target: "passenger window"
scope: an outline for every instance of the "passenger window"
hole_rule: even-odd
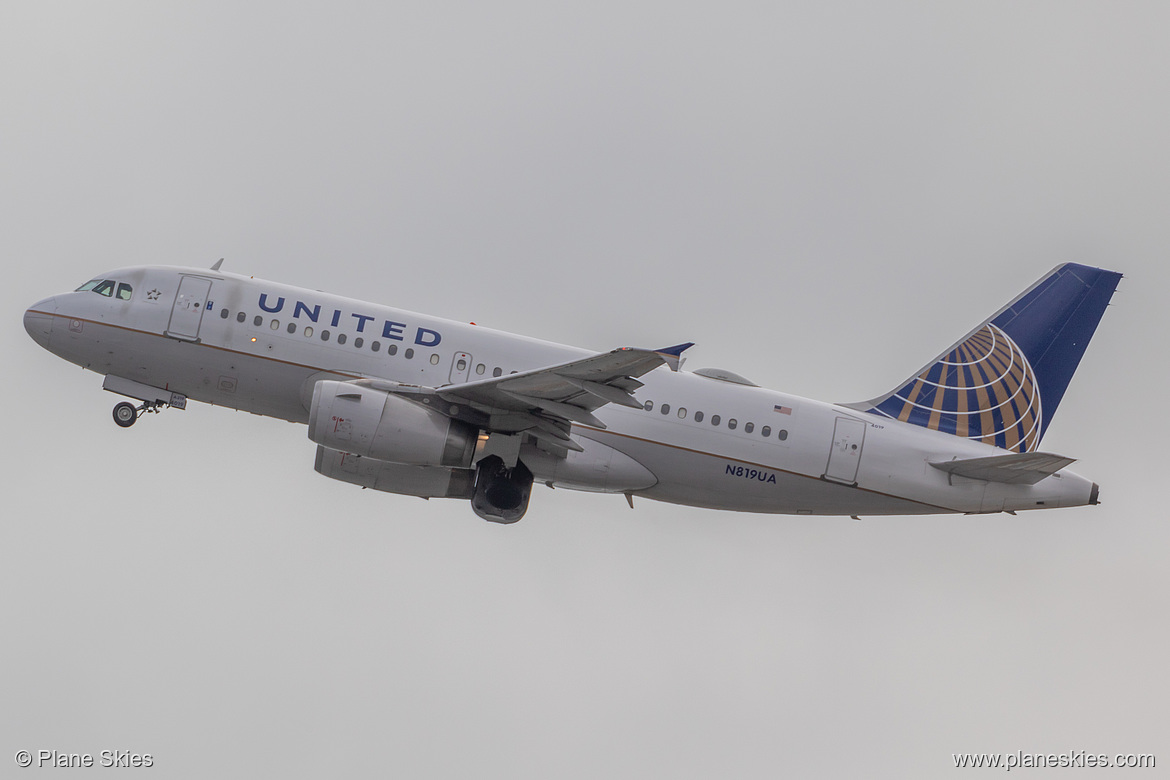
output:
[[[112,297],[115,286],[115,282],[108,280],[102,280],[91,290],[96,293],[108,297]]]
[[[371,344],[371,350],[374,352],[378,352],[380,349],[380,342],[374,340]]]
[[[704,418],[704,414],[701,410],[694,413],[694,420],[697,422],[702,422]]]
[[[464,371],[467,367],[467,360],[460,358],[457,362],[457,371]]]
[[[500,377],[502,374],[502,369],[499,367],[497,367],[493,369],[493,377]]]
[[[356,337],[354,343],[354,348],[361,348],[364,342],[362,337]]]
[[[259,327],[263,324],[263,320],[262,316],[256,315],[253,321],[255,327]]]
[[[764,426],[761,430],[761,435],[766,438],[770,437],[771,433],[770,426]]]
[[[735,430],[737,427],[737,420],[731,417],[728,421],[728,426],[729,430]]]
[[[337,339],[337,343],[342,345],[346,343],[347,339],[347,335],[343,333],[338,335]]]
[[[440,356],[436,353],[432,353],[430,360],[431,365],[437,365],[440,360]]]
[[[303,335],[307,338],[312,338],[314,331],[311,326],[306,326],[303,331]]]
[[[412,359],[414,355],[414,351],[413,348],[407,348],[404,353],[404,357],[407,359]]]
[[[684,408],[679,408],[677,414],[680,419],[685,419],[687,415],[687,410]]]
[[[778,434],[779,441],[785,441],[788,437],[788,431],[784,429],[781,429]]]
[[[276,319],[272,319],[270,325],[270,329],[274,331],[280,329],[280,322]]]
[[[244,323],[246,319],[246,314],[242,311],[237,313],[236,319],[238,323]]]
[[[754,423],[750,422],[745,424],[745,429],[744,427],[745,432],[751,434],[754,430]]]
[[[477,375],[482,375],[485,373],[486,367],[483,363],[477,365],[475,370]]]
[[[720,415],[717,414],[712,416],[711,421],[712,426],[718,426],[721,420]]]
[[[119,283],[117,290],[117,298],[124,301],[128,301],[131,300],[133,292],[132,288],[129,284]]]
[[[229,317],[230,313],[227,309],[222,309],[220,315],[221,319],[226,319]]]
[[[654,407],[654,402],[648,399],[644,404],[644,410],[648,411],[652,411]]]
[[[294,334],[296,331],[296,323],[290,322],[287,326],[287,332],[290,334]]]
[[[661,414],[665,415],[669,414],[671,408],[669,404],[663,403],[660,409]]]
[[[396,344],[390,344],[387,348],[387,355],[393,356],[397,354],[398,348]]]
[[[326,330],[321,331],[320,339],[323,341],[329,341],[330,337],[330,331]]]

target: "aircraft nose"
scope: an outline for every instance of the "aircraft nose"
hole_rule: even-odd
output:
[[[57,307],[55,298],[48,298],[35,304],[24,313],[24,326],[31,338],[43,347],[48,348],[51,336],[52,326]]]

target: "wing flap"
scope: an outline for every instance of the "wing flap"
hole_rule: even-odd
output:
[[[565,379],[582,390],[601,399],[606,402],[613,403],[631,408],[640,409],[644,406],[631,396],[630,392],[610,384],[604,384],[587,380],[565,377]]]
[[[936,462],[930,462],[931,466],[947,473],[972,479],[1009,484],[1022,484],[1033,485],[1074,462],[1075,459],[1048,453],[1030,452],[978,458]]]
[[[506,389],[502,389],[503,393],[521,403],[527,408],[534,407],[571,421],[603,429],[607,428],[605,424],[588,411],[579,406],[544,398],[528,396]]]

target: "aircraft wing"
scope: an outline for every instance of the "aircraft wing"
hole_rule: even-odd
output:
[[[931,462],[930,465],[948,473],[968,478],[1001,483],[1033,485],[1072,463],[1075,459],[1043,452],[1026,452],[987,457],[937,462]]]
[[[435,387],[404,385],[374,378],[360,379],[356,383],[411,398],[445,415],[466,421],[490,432],[515,433],[524,431],[557,447],[578,449],[569,438],[570,423],[575,422],[603,429],[607,426],[592,413],[609,402],[640,409],[642,405],[632,394],[644,385],[637,378],[664,364],[677,371],[681,352],[693,345],[689,343],[658,350],[621,348],[560,364],[485,380]]]

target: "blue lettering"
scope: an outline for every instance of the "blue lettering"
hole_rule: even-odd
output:
[[[403,340],[403,330],[405,324],[396,322],[386,321],[384,327],[382,334],[383,338],[401,341]]]
[[[303,311],[307,318],[317,324],[321,308],[319,304],[310,309],[307,305],[300,301],[297,301],[294,310],[293,317],[298,319]]]
[[[275,313],[281,311],[285,303],[285,298],[280,296],[277,300],[277,303],[275,307],[269,307],[267,299],[268,297],[266,293],[261,293],[259,303],[260,308],[269,313]]]
[[[441,335],[436,331],[421,327],[418,328],[414,344],[425,347],[433,347],[438,345],[441,341]],[[424,334],[429,334],[433,339],[424,340]]]
[[[730,464],[725,464],[725,475],[759,481],[763,483],[777,484],[776,475],[763,470],[751,468],[747,468],[741,465],[737,466]]]
[[[366,322],[374,320],[374,317],[357,314],[350,315],[358,320],[357,333],[363,333]]]
[[[331,322],[331,327],[338,327],[341,315],[341,313],[339,310],[335,310]]]

